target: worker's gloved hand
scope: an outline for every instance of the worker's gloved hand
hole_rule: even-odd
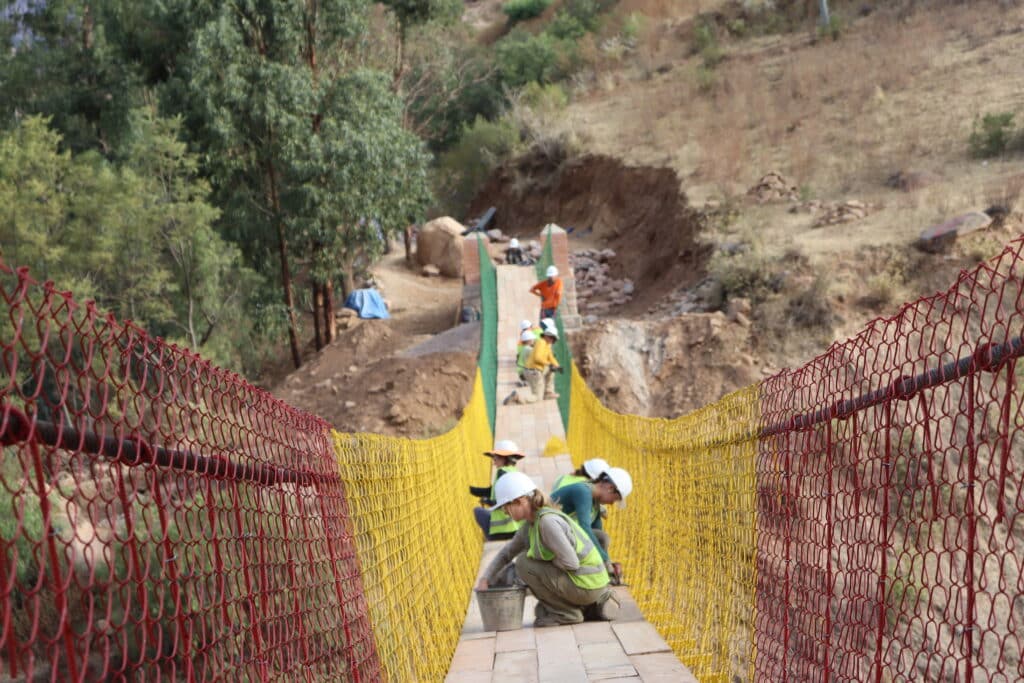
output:
[[[608,570],[611,585],[621,585],[622,582],[623,572],[621,563],[615,562],[608,562],[606,566]]]
[[[564,368],[559,366],[553,367],[553,371],[558,373],[560,374],[564,373]]]

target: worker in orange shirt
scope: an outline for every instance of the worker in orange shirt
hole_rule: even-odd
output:
[[[542,299],[541,305],[540,318],[554,318],[555,314],[560,303],[563,291],[563,282],[559,276],[559,272],[557,266],[551,265],[546,269],[546,278],[531,287],[530,292],[538,296]]]

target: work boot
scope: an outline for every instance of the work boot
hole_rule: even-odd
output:
[[[549,392],[544,395],[544,399],[546,400],[553,399],[558,399],[560,396],[560,394],[553,392]]]
[[[507,405],[517,402],[517,392],[513,391],[502,401],[502,405]]]
[[[606,621],[613,621],[619,616],[620,610],[620,604],[610,590],[605,600],[597,603],[597,611],[600,619]]]
[[[535,608],[535,617],[534,628],[541,628],[561,625],[561,622],[553,615],[552,615],[542,603],[538,602]]]

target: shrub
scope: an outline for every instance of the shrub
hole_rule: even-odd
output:
[[[718,79],[714,70],[703,65],[698,65],[696,72],[697,85],[700,92],[707,94],[712,92],[718,87]]]
[[[808,288],[800,292],[789,301],[787,306],[788,316],[794,325],[807,329],[821,328],[831,326],[835,318],[828,296],[828,283],[823,277],[817,277]]]
[[[502,7],[502,11],[509,17],[510,21],[514,23],[530,19],[538,16],[544,12],[550,5],[553,0],[508,0]]]
[[[762,245],[755,239],[744,239],[741,243],[741,247],[727,250],[717,250],[708,262],[708,271],[712,278],[721,283],[728,297],[747,297],[756,302],[764,300],[772,289],[772,262],[765,253]]]
[[[708,69],[712,69],[718,65],[724,57],[723,53],[719,44],[717,34],[713,25],[707,22],[699,22],[694,29],[694,45],[697,52],[701,57],[704,66]]]
[[[438,197],[447,213],[457,216],[461,215],[494,168],[502,162],[514,155],[520,144],[520,134],[517,126],[507,117],[494,122],[478,117],[471,126],[466,126],[458,142],[439,159],[435,184]]]
[[[981,158],[988,158],[998,156],[1011,149],[1011,145],[1015,142],[1014,127],[1014,114],[1009,112],[984,115],[980,121],[976,120],[971,134],[969,138],[969,147],[973,156]]]
[[[578,70],[580,62],[579,50],[575,40],[559,39],[548,33],[533,35],[523,29],[517,29],[496,44],[496,63],[500,80],[505,88],[518,89],[532,82],[546,84],[561,80]]]
[[[838,40],[845,28],[845,24],[840,16],[834,13],[829,16],[828,24],[819,25],[818,30],[819,37],[824,38],[830,38],[833,40]]]
[[[559,11],[545,31],[556,38],[576,41],[583,37],[588,32],[585,25],[576,17],[564,9]]]

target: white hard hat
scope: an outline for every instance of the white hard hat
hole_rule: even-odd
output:
[[[583,468],[589,478],[595,480],[603,474],[608,471],[610,466],[603,458],[593,458],[583,462]]]
[[[557,340],[560,336],[556,327],[546,327],[542,329],[542,335],[550,336]]]
[[[621,499],[617,505],[621,508],[625,508],[625,498],[631,493],[633,485],[631,477],[625,469],[610,466],[604,474],[612,483],[619,492]]]
[[[484,454],[492,455],[513,456],[524,457],[517,444],[511,440],[500,440],[495,443],[494,448]]]
[[[548,328],[553,329],[557,329],[556,321],[552,318],[548,317],[541,320],[541,326],[542,330]]]
[[[559,273],[558,268],[554,265],[550,265],[546,270],[546,277],[550,278],[557,277]]]
[[[531,321],[523,319],[518,327],[521,331],[530,329],[533,325]]]
[[[522,332],[520,340],[525,343],[528,342],[533,342],[536,338],[534,334],[531,330],[526,330]]]
[[[509,243],[509,247],[512,248],[519,248],[519,243],[518,239],[514,238],[512,238]]]
[[[513,471],[505,474],[499,478],[494,487],[495,493],[495,508],[499,508],[508,503],[522,496],[528,495],[537,490],[537,486],[529,476],[520,472]]]

